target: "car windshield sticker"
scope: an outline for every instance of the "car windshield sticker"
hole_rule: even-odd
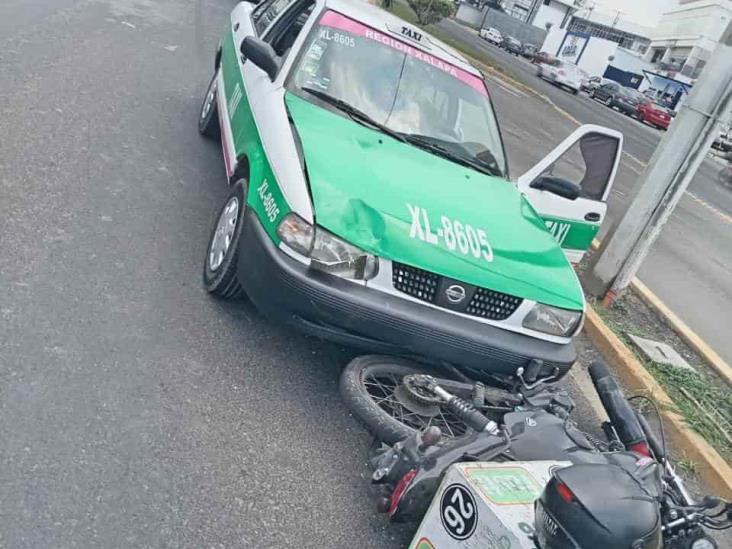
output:
[[[470,468],[465,470],[467,475],[481,493],[494,503],[501,505],[531,504],[541,495],[542,487],[526,470],[519,467],[504,467],[506,468],[494,469]]]
[[[344,31],[354,35],[367,38],[373,40],[428,64],[449,74],[471,87],[488,98],[487,90],[481,78],[410,45],[373,29],[354,20],[332,11],[327,11],[320,21],[321,26],[325,26]]]

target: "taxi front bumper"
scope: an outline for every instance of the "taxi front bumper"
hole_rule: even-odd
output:
[[[533,359],[542,359],[544,363],[543,375],[558,367],[560,378],[577,359],[573,343],[562,344],[545,341],[478,322],[376,290],[309,267],[286,255],[272,242],[254,213],[249,209],[244,216],[245,225],[240,243],[238,275],[250,300],[267,316],[293,325],[301,330],[335,342],[356,346],[372,351],[424,357],[430,360],[445,361],[471,369],[510,375]]]

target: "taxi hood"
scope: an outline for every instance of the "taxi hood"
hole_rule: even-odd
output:
[[[288,92],[285,101],[300,139],[311,191],[316,223],[347,241],[377,256],[404,263],[464,282],[566,309],[581,310],[584,305],[583,295],[574,270],[542,220],[513,183],[469,169],[366,127]],[[470,231],[473,247],[467,245],[467,252],[450,240],[447,226]],[[481,230],[488,243],[478,254],[475,239]]]

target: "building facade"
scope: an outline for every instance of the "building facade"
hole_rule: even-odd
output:
[[[585,34],[593,37],[605,39],[618,44],[618,46],[627,50],[642,54],[646,53],[651,43],[649,36],[651,33],[650,29],[642,29],[637,26],[621,21],[617,21],[613,24],[609,22],[589,19],[576,16],[571,21],[568,30],[578,34]]]
[[[668,12],[664,13],[652,36],[647,58],[659,71],[679,79],[691,82],[697,78],[706,64],[718,42],[732,18],[732,0],[679,0],[678,5]]]
[[[509,15],[525,23],[531,24],[542,29],[549,27],[564,27],[578,8],[576,0],[503,0],[502,4],[502,9]]]

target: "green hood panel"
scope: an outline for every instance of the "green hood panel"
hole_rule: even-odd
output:
[[[288,92],[285,100],[301,140],[310,183],[316,222],[333,233],[375,255],[404,263],[472,284],[563,308],[581,310],[584,302],[580,286],[573,269],[543,221],[512,183],[471,170],[389,137],[309,102]],[[442,235],[442,216],[484,231],[493,253],[492,261],[448,248]],[[413,219],[415,208],[420,208],[423,229],[429,224],[432,233],[441,235],[438,242],[414,238]]]

